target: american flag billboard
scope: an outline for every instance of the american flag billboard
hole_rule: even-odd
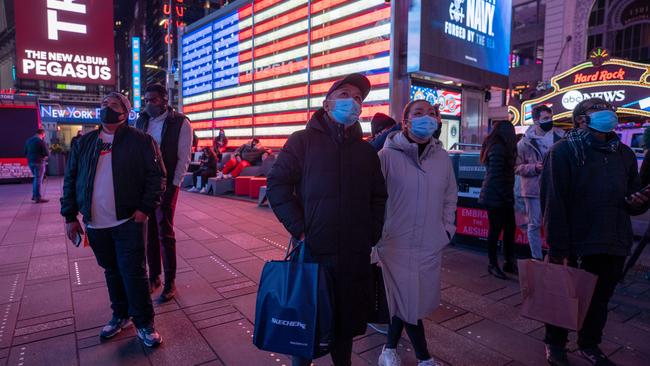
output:
[[[213,19],[192,27],[181,38],[183,111],[191,120],[201,146],[210,145],[215,130],[224,128],[229,140],[229,146],[237,146],[255,136],[267,147],[281,147],[291,133],[304,128],[311,114],[321,107],[325,94],[333,82],[345,75],[355,72],[366,73],[372,84],[372,89],[363,106],[362,125],[365,131],[369,131],[369,121],[376,112],[388,113],[389,88],[390,5],[383,0],[257,0],[231,5]]]

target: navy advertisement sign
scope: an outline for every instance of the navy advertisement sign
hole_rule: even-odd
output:
[[[444,0],[434,1],[414,0],[409,11],[408,72],[423,72],[444,75],[478,85],[508,87],[510,38],[512,7],[512,0]]]

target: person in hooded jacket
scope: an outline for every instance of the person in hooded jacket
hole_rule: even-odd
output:
[[[515,161],[517,154],[515,127],[508,121],[496,121],[491,132],[483,143],[480,155],[480,160],[486,167],[486,172],[478,202],[488,209],[489,231],[487,241],[489,259],[488,272],[498,278],[508,279],[504,272],[516,274],[517,270],[514,251],[514,239],[516,226],[514,206]],[[499,267],[497,255],[497,242],[502,231],[503,233],[503,248],[505,260],[503,271]]]
[[[352,74],[333,84],[326,95],[322,108],[315,112],[304,130],[293,133],[285,144],[268,176],[267,195],[275,214],[294,239],[303,240],[314,261],[321,264],[331,274],[334,305],[334,341],[331,345],[331,358],[335,366],[351,366],[352,342],[354,337],[365,333],[373,297],[370,252],[381,236],[387,194],[378,156],[370,144],[363,140],[361,127],[358,121],[361,111],[361,104],[370,91],[370,81],[362,74]],[[311,360],[293,357],[293,365],[311,365]]]
[[[455,231],[454,221],[457,204],[457,186],[452,163],[441,142],[433,136],[439,127],[439,110],[425,100],[412,101],[405,107],[403,117],[404,131],[391,133],[379,155],[389,195],[382,238],[373,251],[373,261],[379,263],[382,269],[391,319],[387,342],[379,359],[379,366],[396,366],[401,364],[396,349],[404,327],[415,351],[419,366],[439,365],[428,352],[422,319],[432,313],[440,303],[440,281],[442,250],[449,242]]]
[[[524,136],[517,144],[517,154],[515,171],[520,181],[520,194],[524,199],[528,221],[527,231],[532,257],[542,261],[542,239],[541,235],[542,215],[540,200],[540,178],[543,166],[543,162],[552,145],[564,137],[564,131],[554,126],[552,109],[544,104],[533,108],[532,114],[534,124],[528,128]]]

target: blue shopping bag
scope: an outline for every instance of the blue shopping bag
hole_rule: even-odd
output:
[[[283,261],[268,261],[262,271],[256,303],[256,313],[253,342],[259,349],[289,355],[312,359],[328,354],[333,335],[333,296],[331,292],[331,283],[328,273],[322,265],[309,262],[310,257],[303,242],[299,242]]]

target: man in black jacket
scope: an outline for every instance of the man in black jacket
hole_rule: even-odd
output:
[[[29,138],[26,142],[24,150],[27,158],[29,167],[33,175],[33,189],[32,200],[36,203],[44,203],[49,201],[42,198],[41,189],[45,172],[45,163],[49,154],[47,146],[44,141],[45,135],[45,129],[38,129],[35,135]]]
[[[175,296],[176,254],[176,242],[174,228],[174,214],[180,186],[183,176],[186,172],[191,159],[193,133],[189,120],[182,114],[177,112],[167,105],[168,101],[167,89],[159,84],[153,84],[146,87],[144,97],[145,109],[136,122],[136,127],[150,135],[158,144],[167,173],[167,182],[160,206],[151,216],[148,227],[147,259],[149,267],[149,274],[150,290],[154,293],[161,285],[160,277],[161,271],[161,251],[164,270],[165,285],[158,302],[168,302]]]
[[[130,104],[127,98],[121,94],[113,92],[104,98],[100,115],[102,128],[82,136],[72,147],[67,165],[61,201],[61,213],[66,219],[66,230],[68,238],[78,246],[84,233],[77,218],[78,213],[82,214],[87,230],[88,240],[100,266],[104,268],[113,316],[100,333],[101,338],[111,338],[129,325],[131,317],[137,329],[137,335],[147,347],[152,347],[161,343],[162,337],[154,330],[154,315],[145,268],[145,253],[144,232],[147,216],[155,211],[165,184],[165,171],[158,148],[151,137],[127,125]]]
[[[366,77],[360,74],[353,74],[334,83],[328,92],[322,108],[317,111],[308,123],[306,129],[292,134],[280,153],[268,177],[268,197],[275,214],[293,237],[304,241],[314,260],[324,265],[331,272],[333,279],[335,329],[334,342],[331,346],[331,357],[336,366],[351,365],[352,337],[365,333],[372,300],[370,252],[381,236],[387,194],[378,156],[372,146],[363,140],[361,127],[358,121],[361,110],[361,104],[370,91],[370,83]],[[311,360],[294,358],[294,365],[309,365]]]
[[[602,99],[592,98],[579,103],[573,111],[574,129],[567,134],[565,139],[553,145],[544,165],[541,180],[541,202],[544,213],[544,226],[549,247],[549,255],[552,262],[561,263],[566,259],[570,263],[598,276],[598,280],[584,324],[578,335],[579,354],[592,365],[613,365],[599,348],[602,338],[602,332],[607,320],[608,304],[621,274],[626,256],[630,253],[633,237],[630,215],[642,214],[648,207],[648,195],[638,192],[641,188],[638,175],[636,157],[632,150],[621,142],[613,131],[618,121],[613,106]],[[565,348],[568,333],[566,329],[546,324],[546,335],[545,339],[547,358],[551,365],[569,365]]]

